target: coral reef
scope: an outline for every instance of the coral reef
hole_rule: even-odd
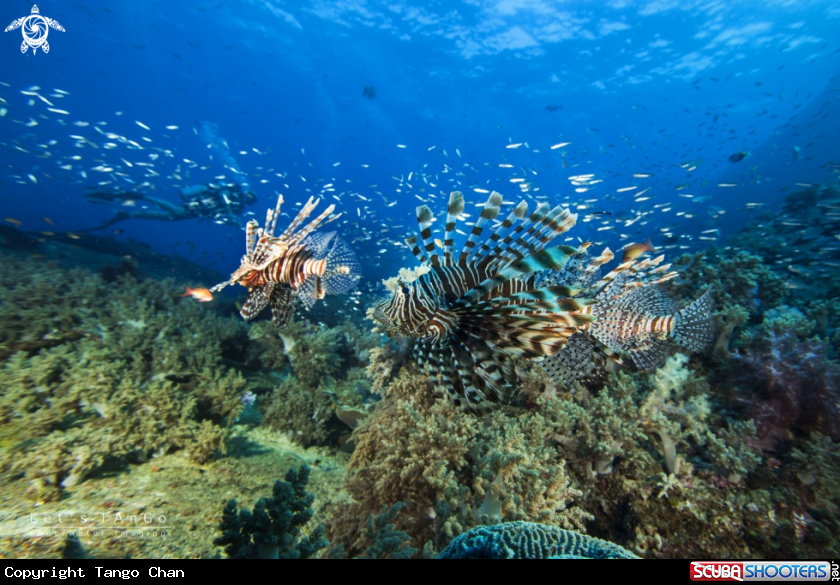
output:
[[[469,465],[465,458],[468,451],[467,440],[477,432],[477,421],[463,417],[456,417],[446,403],[434,401],[428,379],[417,372],[415,366],[408,365],[401,370],[388,389],[388,399],[378,402],[371,415],[352,433],[356,446],[348,465],[351,476],[346,487],[356,501],[351,504],[343,504],[333,511],[334,519],[327,529],[327,537],[334,543],[341,542],[350,556],[358,556],[373,543],[364,531],[368,517],[379,513],[382,507],[404,502],[408,505],[395,520],[396,528],[412,535],[412,545],[418,548],[434,537],[435,504],[443,488],[441,479],[449,471],[460,471]]]
[[[313,513],[311,509],[315,496],[305,492],[311,470],[305,465],[298,470],[292,468],[286,473],[285,481],[276,480],[272,497],[258,500],[252,511],[238,510],[236,500],[230,500],[225,507],[219,529],[223,534],[214,540],[215,545],[223,547],[228,558],[290,559],[307,559],[329,544],[323,537],[323,526],[318,526],[305,536],[301,534],[302,528],[311,520]]]
[[[341,542],[350,556],[358,556],[372,544],[361,519],[378,513],[381,507],[406,502],[406,506],[395,522],[396,528],[410,534],[412,546],[419,550],[431,541],[440,550],[453,538],[476,524],[524,519],[581,529],[587,517],[584,511],[569,504],[581,494],[571,487],[563,465],[550,439],[536,428],[541,420],[521,411],[498,411],[483,422],[459,412],[444,401],[435,400],[429,380],[411,364],[405,364],[385,391],[386,398],[376,406],[370,417],[354,431],[355,450],[350,458],[347,488],[356,502],[338,506],[333,512],[334,518],[326,533],[333,543]]]
[[[276,430],[287,433],[296,441],[305,446],[332,444],[366,417],[378,398],[372,394],[370,382],[364,374],[364,369],[377,342],[375,337],[362,331],[348,320],[339,327],[329,328],[296,321],[281,332],[257,322],[250,335],[263,341],[268,349],[264,362],[279,369],[281,381],[263,403],[263,423]]]
[[[57,496],[57,487],[72,488],[94,471],[106,465],[139,461],[180,448],[195,463],[206,463],[223,450],[227,429],[241,409],[241,397],[248,383],[241,373],[227,366],[246,351],[247,337],[242,326],[177,295],[182,289],[170,281],[137,281],[125,275],[112,284],[85,271],[73,271],[8,259],[0,276],[0,321],[3,325],[5,358],[0,367],[0,466],[26,477],[32,484],[32,496],[41,500]]]
[[[748,250],[762,257],[767,268],[777,274],[796,295],[802,304],[827,299],[836,299],[840,294],[840,273],[837,262],[840,257],[840,249],[836,245],[835,235],[840,227],[840,222],[835,210],[840,199],[840,183],[835,182],[811,185],[788,194],[781,210],[774,210],[759,216],[756,221],[744,227],[741,232],[730,240],[732,245]]]
[[[674,299],[694,298],[709,287],[715,299],[715,348],[690,358],[674,351],[657,372],[639,372],[605,359],[606,374],[579,377],[566,388],[554,382],[535,364],[516,364],[523,391],[507,406],[483,417],[460,412],[441,399],[411,358],[412,342],[388,340],[359,321],[360,311],[339,312],[321,302],[281,332],[269,320],[243,323],[223,298],[204,305],[179,297],[184,288],[172,281],[138,280],[145,273],[129,261],[102,274],[4,257],[0,263],[0,466],[9,480],[6,504],[27,490],[42,510],[70,503],[83,510],[85,493],[102,494],[101,502],[116,501],[115,509],[135,507],[135,500],[163,513],[169,507],[146,486],[157,485],[170,496],[182,482],[190,495],[204,490],[177,534],[188,540],[203,506],[231,498],[252,501],[250,494],[306,461],[315,469],[308,490],[319,494],[315,514],[327,527],[308,530],[313,498],[307,492],[308,470],[291,471],[271,496],[241,511],[233,502],[223,510],[223,535],[217,542],[232,556],[403,558],[436,556],[581,557],[592,540],[582,532],[603,539],[598,546],[651,558],[823,558],[840,554],[840,299],[823,269],[790,259],[782,237],[767,246],[757,243],[774,226],[749,227],[738,240],[742,245],[682,257],[681,277],[665,285]],[[793,197],[788,212],[819,221],[814,212]],[[797,195],[820,204],[828,200],[821,190]],[[218,523],[221,506],[203,521],[209,531]],[[109,481],[130,497],[105,495]],[[274,443],[297,451],[279,457]],[[211,538],[193,556],[207,556]]]
[[[600,559],[638,559],[639,557],[621,547],[609,542],[552,526],[529,522],[510,522],[491,526],[482,526],[471,529],[452,541],[448,547],[439,555],[440,559],[548,559],[555,558]]]

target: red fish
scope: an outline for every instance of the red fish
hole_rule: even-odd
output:
[[[190,296],[195,299],[199,302],[208,302],[212,301],[214,297],[210,291],[206,288],[194,288],[186,287],[186,293],[179,296],[185,297]]]
[[[649,238],[645,243],[642,243],[631,244],[625,247],[623,251],[622,263],[639,258],[639,257],[648,252],[657,252],[651,243],[651,239]]]

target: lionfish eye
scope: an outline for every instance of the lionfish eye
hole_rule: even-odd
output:
[[[405,296],[409,296],[410,294],[410,290],[408,286],[402,284],[401,291]]]

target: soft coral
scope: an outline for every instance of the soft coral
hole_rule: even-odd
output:
[[[743,367],[738,378],[739,385],[747,389],[753,417],[763,449],[771,446],[774,438],[783,438],[796,431],[819,431],[840,440],[840,416],[837,411],[840,400],[840,366],[828,358],[829,353],[825,342],[815,339],[801,339],[791,332],[778,333],[770,331],[766,337],[760,351],[748,350],[740,357]]]

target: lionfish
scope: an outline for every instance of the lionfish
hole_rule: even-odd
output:
[[[645,370],[662,364],[666,356],[665,339],[671,338],[689,350],[698,351],[711,342],[711,302],[708,293],[678,312],[656,285],[676,277],[669,264],[661,265],[663,257],[625,262],[601,278],[599,268],[614,257],[608,248],[591,260],[586,253],[587,242],[578,248],[562,245],[546,248],[547,243],[574,226],[578,217],[563,207],[542,203],[528,216],[528,202],[522,201],[482,240],[485,226],[499,215],[503,199],[497,192],[491,193],[459,256],[453,252],[455,225],[465,206],[463,195],[455,190],[450,195],[441,257],[431,237],[432,211],[427,205],[416,208],[421,237],[412,236],[405,240],[426,271],[414,281],[399,278],[391,297],[376,304],[373,316],[389,334],[415,338],[415,357],[439,393],[446,395],[460,409],[481,413],[508,403],[519,385],[514,359],[538,360],[555,381],[565,384],[591,376],[608,357],[620,362],[622,351],[630,355],[636,365]]]
[[[248,288],[250,295],[239,312],[246,321],[255,318],[265,307],[270,305],[274,323],[282,329],[288,325],[294,312],[296,299],[308,309],[327,294],[333,295],[346,293],[354,287],[360,278],[360,266],[353,251],[335,232],[323,234],[312,232],[321,225],[337,219],[340,215],[330,216],[336,207],[332,205],[303,228],[303,223],[320,202],[311,197],[295,218],[279,237],[273,236],[284,198],[280,194],[275,210],[268,208],[264,228],[259,228],[256,220],[250,220],[246,227],[246,254],[242,257],[240,268],[233,273],[228,282],[221,283],[209,289],[214,292],[237,283]]]

